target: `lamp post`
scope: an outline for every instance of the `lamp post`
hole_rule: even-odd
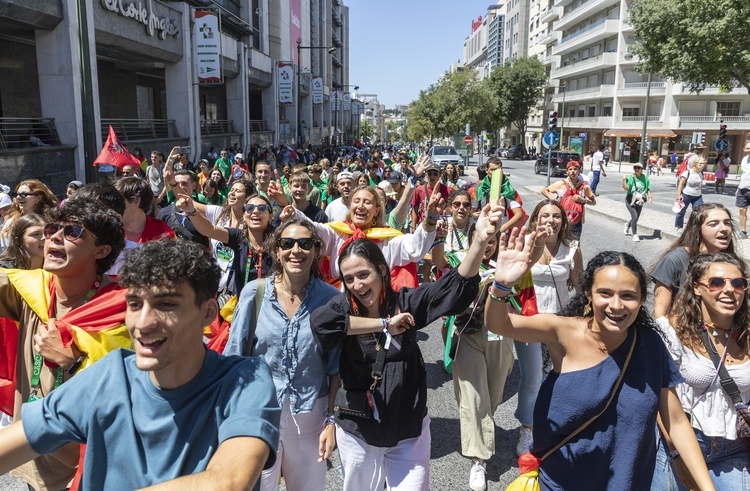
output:
[[[650,97],[650,92],[652,73],[649,71],[647,79],[647,88],[645,104],[644,111],[644,117],[641,138],[641,150],[642,158],[647,150],[646,137],[647,139],[647,124],[649,107]]]
[[[564,128],[565,108],[565,104],[566,84],[562,82],[561,88],[563,95],[561,113],[560,136],[560,149],[562,152],[562,148],[564,145]]]
[[[327,49],[329,54],[331,54],[336,51],[337,47],[319,46],[301,46],[302,41],[299,37],[297,43],[297,62],[298,66],[297,81],[297,97],[296,101],[297,111],[297,133],[296,138],[298,146],[305,144],[304,143],[304,138],[301,120],[301,94],[300,90],[301,86],[301,77],[302,73],[301,60],[301,50],[304,49],[312,50],[317,49]]]

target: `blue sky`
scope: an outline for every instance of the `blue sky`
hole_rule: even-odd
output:
[[[377,94],[380,102],[390,109],[397,104],[407,104],[418,97],[419,91],[436,82],[449,66],[462,58],[464,40],[471,32],[471,21],[485,16],[488,5],[495,4],[496,0],[343,0],[349,8],[350,84],[360,86],[360,93]]]

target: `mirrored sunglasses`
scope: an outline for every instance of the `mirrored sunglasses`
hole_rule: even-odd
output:
[[[261,213],[265,212],[269,209],[267,204],[256,204],[250,203],[244,205],[244,209],[246,213],[251,213],[255,211],[256,209]]]

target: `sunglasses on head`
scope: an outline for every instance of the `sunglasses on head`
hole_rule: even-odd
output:
[[[742,277],[736,278],[730,278],[712,277],[708,279],[706,284],[700,283],[708,288],[710,292],[714,292],[723,290],[727,282],[729,282],[734,290],[738,292],[744,292],[748,287],[748,280]]]
[[[307,237],[309,238],[280,238],[277,242],[277,246],[283,250],[292,250],[296,243],[302,250],[310,251],[316,244],[315,239]]]
[[[83,226],[69,224],[64,226],[58,223],[47,223],[43,229],[43,234],[46,239],[49,239],[57,233],[61,228],[63,231],[63,235],[64,239],[71,242],[79,238],[86,230]]]
[[[244,209],[246,213],[251,213],[257,209],[260,213],[266,212],[268,209],[268,205],[266,204],[257,204],[249,203],[244,205]]]
[[[29,197],[30,196],[36,196],[37,194],[38,193],[33,193],[21,192],[19,193],[14,193],[13,196],[14,197],[25,199]]]

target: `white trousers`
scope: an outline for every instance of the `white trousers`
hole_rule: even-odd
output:
[[[380,447],[372,446],[360,439],[347,433],[337,426],[336,431],[338,448],[344,474],[344,491],[381,491],[387,482],[387,489],[393,491],[429,491],[429,465],[431,445],[430,424],[430,416],[424,416],[421,435],[414,438],[403,440],[393,447]]]
[[[261,491],[277,491],[279,487],[279,478],[282,471],[287,491],[301,491],[305,490],[316,491],[325,489],[327,467],[325,462],[318,463],[319,453],[319,438],[325,422],[325,411],[327,407],[327,395],[318,399],[315,403],[312,411],[295,415],[291,411],[288,399],[284,402],[280,422],[280,437],[275,464],[269,469],[262,471],[260,486]]]

